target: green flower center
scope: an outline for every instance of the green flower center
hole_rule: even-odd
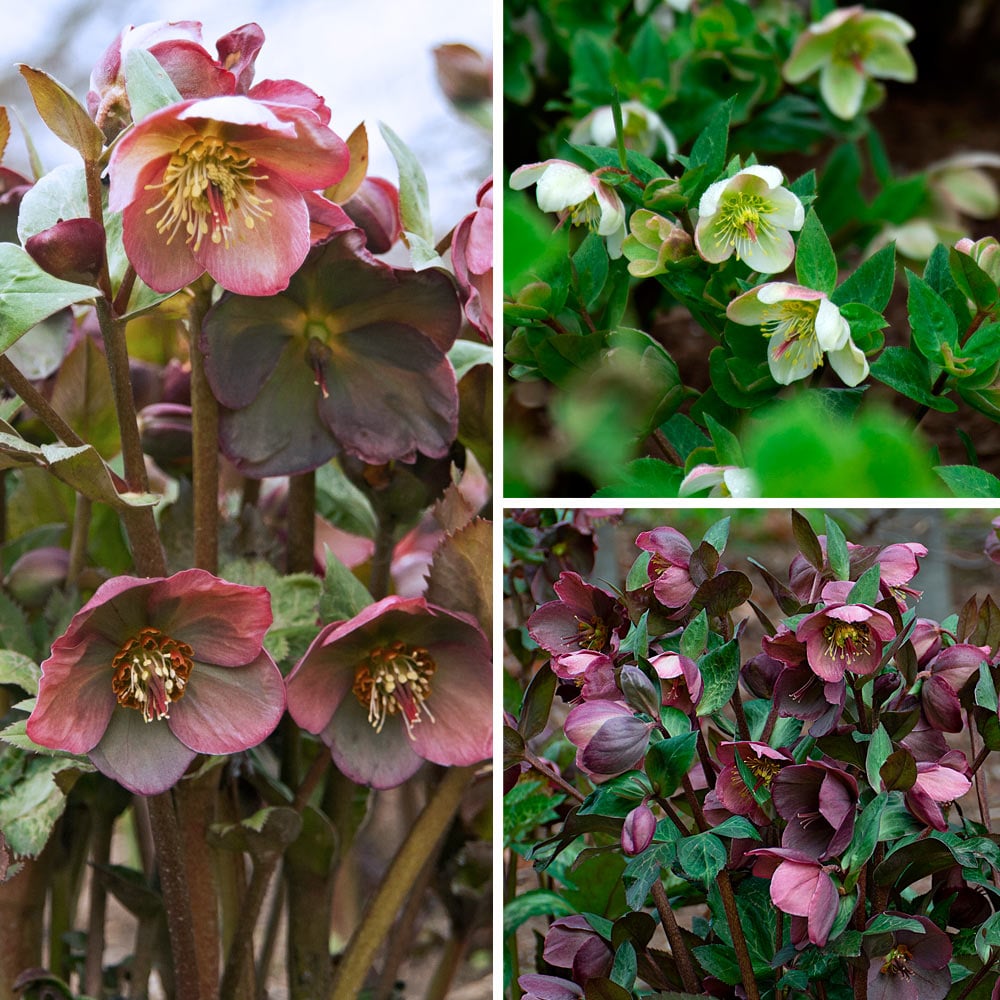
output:
[[[833,50],[833,61],[850,63],[860,71],[862,63],[872,50],[875,41],[870,34],[854,25],[845,25],[837,34]]]
[[[111,685],[119,705],[140,710],[146,722],[169,717],[169,704],[183,697],[193,666],[193,650],[188,644],[171,638],[155,627],[146,627],[126,642],[112,660],[114,671]]]
[[[147,214],[161,213],[155,229],[161,234],[166,233],[168,246],[182,229],[186,234],[186,241],[196,252],[207,235],[214,244],[223,243],[228,250],[233,233],[233,219],[239,217],[247,230],[253,230],[256,219],[272,215],[266,207],[272,201],[256,195],[257,182],[267,179],[268,175],[254,173],[256,159],[217,136],[190,135],[170,158],[161,183],[146,185],[146,190],[162,191],[161,200],[147,210]]]
[[[818,301],[788,300],[774,306],[769,317],[762,326],[765,337],[770,338],[777,336],[781,342],[774,355],[780,358],[787,354],[793,365],[808,354],[811,368],[817,367],[822,359],[822,352],[816,348],[815,324],[819,305]]]
[[[597,231],[601,220],[602,209],[596,195],[595,193],[579,203],[569,208],[569,215],[572,225],[585,226],[592,231]]]
[[[901,976],[909,979],[911,975],[910,963],[912,956],[911,951],[904,944],[898,944],[885,956],[885,961],[880,970],[881,974],[891,976]]]
[[[716,224],[722,242],[733,245],[738,260],[741,256],[741,244],[758,242],[761,235],[773,233],[774,228],[767,217],[773,210],[773,205],[762,195],[743,192],[733,192],[723,197],[719,209],[719,217]]]
[[[436,663],[425,648],[406,645],[398,640],[386,646],[374,648],[356,668],[352,690],[359,703],[368,710],[368,721],[376,731],[380,733],[388,716],[400,714],[408,734],[412,738],[412,727],[422,721],[424,714],[432,722],[436,721],[425,703],[431,692],[430,679],[436,671]]]
[[[601,650],[606,644],[608,637],[608,630],[605,624],[596,618],[587,621],[577,618],[577,641],[582,649],[594,651]]]
[[[822,632],[827,644],[826,655],[835,659],[842,659],[849,663],[869,654],[870,650],[870,630],[867,625],[860,623],[835,622],[827,624]]]
[[[754,757],[745,762],[747,769],[757,780],[756,788],[765,787],[770,789],[773,779],[781,769],[781,764],[777,761],[768,758]]]

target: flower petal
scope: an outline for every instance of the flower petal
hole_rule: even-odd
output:
[[[829,352],[827,356],[831,366],[844,383],[845,385],[853,387],[861,383],[869,374],[869,366],[864,352],[854,344],[849,338],[844,347],[839,350]]]
[[[778,273],[785,270],[792,262],[795,252],[794,240],[786,229],[761,230],[756,241],[737,238],[737,251],[740,257],[751,269],[763,273]]]
[[[866,85],[866,79],[863,73],[850,63],[842,61],[834,61],[824,67],[820,76],[820,89],[823,100],[834,114],[843,119],[848,120],[854,118],[859,112]]]

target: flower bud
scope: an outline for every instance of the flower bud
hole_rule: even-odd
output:
[[[166,471],[190,471],[192,451],[192,412],[190,406],[170,403],[155,403],[144,408],[137,414],[143,451],[147,453]]]
[[[624,853],[629,856],[637,855],[647,849],[651,843],[656,829],[656,818],[647,804],[644,800],[642,803],[627,814],[621,832],[621,843]]]
[[[45,604],[53,590],[65,581],[69,564],[69,552],[64,547],[46,546],[26,552],[14,562],[4,582],[4,586],[13,598],[27,609],[40,608]]]
[[[620,686],[630,707],[649,716],[655,720],[659,719],[659,711],[661,699],[660,691],[640,669],[631,665],[627,665],[622,668],[620,676]]]
[[[367,249],[373,253],[379,254],[387,252],[403,234],[399,211],[399,192],[388,180],[376,177],[365,177],[353,195],[341,206],[354,223],[365,232]]]
[[[57,278],[75,283],[94,285],[104,260],[105,246],[105,235],[102,226],[90,218],[75,218],[59,221],[54,225],[28,238],[23,246],[40,267]]]
[[[453,103],[462,104],[490,100],[492,96],[492,60],[474,48],[464,44],[453,43],[440,45],[433,50],[438,83],[447,99]]]
[[[629,261],[628,270],[635,277],[647,277],[666,272],[670,264],[675,264],[687,258],[694,259],[695,255],[692,238],[683,228],[663,217],[644,209],[639,209],[633,213],[629,223],[631,235],[625,238],[622,249]]]
[[[955,245],[956,249],[972,258],[985,273],[996,283],[1000,286],[1000,244],[993,236],[988,236],[974,242],[968,238],[961,239]]]

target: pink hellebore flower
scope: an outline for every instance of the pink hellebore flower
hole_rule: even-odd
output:
[[[795,247],[790,232],[801,229],[804,223],[804,208],[797,196],[782,186],[782,172],[775,166],[754,165],[744,168],[731,177],[711,184],[700,198],[694,241],[700,255],[710,263],[722,263],[734,254],[753,270],[762,273],[777,273],[785,270],[794,259]]]
[[[774,781],[784,767],[792,763],[787,753],[756,741],[743,742],[721,742],[718,748],[718,758],[723,767],[717,778],[715,791],[722,805],[733,814],[746,816],[754,824],[762,827],[770,824],[772,820],[756,801],[753,792],[761,788],[770,790]],[[754,777],[754,789],[747,786],[737,764],[737,755]]]
[[[937,761],[918,761],[916,781],[912,787],[904,793],[904,800],[910,813],[923,823],[941,832],[948,830],[948,824],[942,809],[968,792],[973,785],[968,775],[969,768],[966,757],[961,751],[949,750]]]
[[[641,804],[630,811],[626,816],[622,828],[620,840],[623,852],[628,856],[634,856],[646,850],[652,842],[656,828],[656,819],[645,799]]]
[[[708,490],[708,496],[747,498],[759,496],[760,489],[752,471],[746,468],[729,465],[715,465],[704,463],[695,466],[687,473],[678,488],[678,497],[692,497],[704,490]]]
[[[521,1000],[581,1000],[584,994],[583,989],[573,982],[560,977],[538,974],[527,974],[519,977],[518,985],[525,992]]]
[[[820,610],[806,616],[797,627],[796,638],[805,643],[809,666],[822,679],[828,681],[840,681],[846,671],[864,675],[873,673],[880,665],[883,644],[894,637],[895,628],[889,615],[877,609],[862,605],[843,604],[833,601]]]
[[[558,968],[571,970],[573,981],[585,984],[588,980],[609,975],[612,966],[614,955],[608,943],[597,933],[583,915],[572,915],[557,919],[550,926],[546,934],[543,955],[545,962]]]
[[[390,596],[369,606],[349,621],[336,622],[324,627],[287,679],[288,711],[299,726],[318,735],[329,748],[334,762],[353,781],[379,788],[395,787],[415,773],[425,759],[442,765],[470,765],[491,756],[491,646],[479,626],[463,615],[427,604],[425,599]]]
[[[838,910],[839,898],[837,889],[825,866],[801,851],[789,848],[758,848],[746,853],[756,858],[753,873],[760,877],[771,877],[770,894],[773,903],[780,911],[793,916],[791,935],[795,948],[804,948],[808,942],[821,948],[826,944]]]
[[[635,717],[632,710],[622,702],[602,699],[583,701],[570,710],[564,724],[564,732],[568,740],[577,747],[576,764],[581,770],[595,778],[606,778],[622,773],[638,765],[645,753],[653,723],[645,723]]]
[[[462,219],[456,228],[452,242],[451,256],[456,278],[462,293],[465,317],[487,343],[493,342],[493,181],[492,176],[482,184],[477,193],[477,209]]]
[[[652,553],[648,568],[654,594],[661,604],[669,608],[682,608],[691,600],[697,589],[691,578],[689,571],[690,559],[693,549],[687,538],[674,528],[663,526],[641,533],[636,539],[636,547]]]
[[[625,234],[625,209],[621,198],[613,188],[601,180],[599,175],[568,161],[552,159],[522,166],[513,171],[509,186],[518,191],[537,182],[536,197],[539,208],[544,212],[557,213],[561,223],[568,218],[573,225],[584,225],[599,235],[606,237],[609,256],[616,258],[621,257],[621,249]]]
[[[261,642],[273,619],[267,590],[231,584],[197,568],[165,578],[117,577],[103,584],[75,616],[44,662],[37,703],[26,725],[29,738],[43,746],[89,756],[96,767],[131,791],[144,795],[159,794],[177,782],[197,754],[231,754],[258,745],[272,732],[284,712],[285,700],[282,676]]]
[[[786,385],[809,376],[821,364],[825,352],[833,369],[847,386],[856,386],[868,376],[869,368],[865,354],[852,342],[850,327],[838,309],[824,293],[799,285],[781,282],[771,282],[749,290],[732,301],[727,308],[727,316],[736,323],[748,326],[759,326],[769,341],[768,362],[772,377],[780,384]]]
[[[676,707],[687,714],[694,710],[701,698],[704,687],[704,682],[696,662],[688,657],[673,653],[664,653],[651,658],[649,662],[660,679],[663,705]]]
[[[238,95],[181,102],[147,116],[115,145],[111,158],[109,207],[123,213],[123,241],[129,259],[139,276],[157,292],[175,292],[207,271],[223,287],[238,294],[264,296],[282,291],[304,260],[310,246],[309,210],[302,194],[333,185],[346,173],[349,157],[346,144],[310,109],[291,103],[267,103]]]
[[[991,650],[988,646],[981,647],[966,643],[958,643],[942,650],[931,659],[922,673],[924,677],[920,692],[921,703],[924,715],[930,727],[943,732],[961,732],[963,728],[962,707],[959,696],[973,678],[978,678],[981,665],[989,660]]]
[[[782,836],[782,846],[799,850],[819,860],[837,856],[845,850],[853,836],[859,792],[856,780],[845,770],[820,761],[810,760],[784,768],[776,778],[772,787],[772,797],[776,810],[788,822]]]

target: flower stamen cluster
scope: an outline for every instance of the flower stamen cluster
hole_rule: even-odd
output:
[[[824,628],[823,635],[827,643],[826,655],[831,658],[840,658],[847,664],[852,664],[860,658],[868,656],[870,651],[870,631],[867,626],[861,623],[834,622],[829,624]]]
[[[752,250],[747,244],[758,243],[760,236],[772,236],[774,229],[765,214],[770,209],[767,201],[759,194],[736,192],[730,196],[723,198],[719,211],[718,225],[722,240],[733,247],[738,260],[744,260]]]
[[[114,670],[111,685],[119,705],[139,710],[146,722],[169,718],[169,704],[183,697],[193,666],[193,649],[186,643],[173,639],[154,627],[145,627],[126,642],[112,660]]]
[[[368,720],[376,732],[381,732],[387,717],[400,713],[408,735],[413,738],[412,727],[422,721],[424,714],[432,723],[436,720],[426,704],[431,688],[430,679],[436,671],[436,664],[426,648],[406,646],[402,641],[396,641],[385,647],[375,647],[369,654],[368,658],[357,667],[352,691],[362,706],[368,708]]]

